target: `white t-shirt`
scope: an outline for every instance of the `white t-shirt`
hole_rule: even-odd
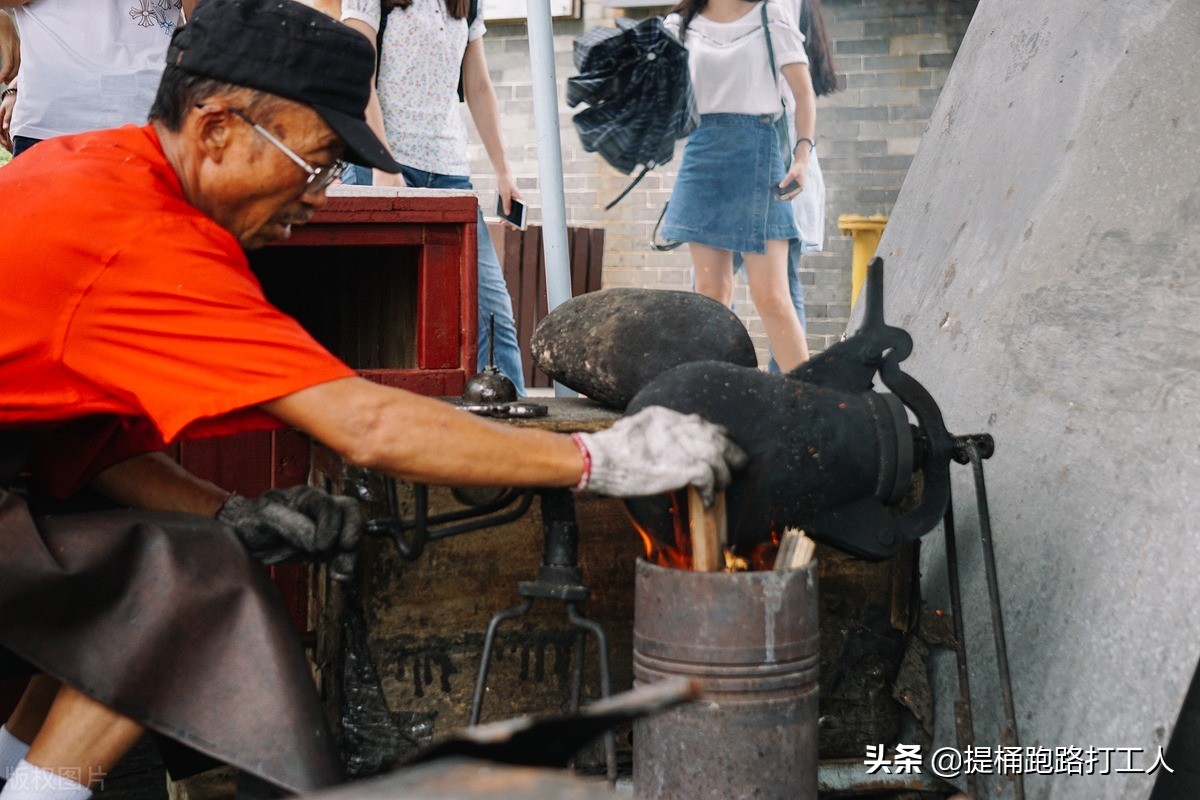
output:
[[[388,145],[395,159],[405,165],[430,172],[452,175],[469,175],[467,157],[467,134],[457,94],[462,61],[467,45],[485,33],[481,0],[476,17],[468,30],[467,20],[450,18],[444,0],[415,0],[408,9],[392,8],[385,31],[377,83]],[[378,31],[380,19],[380,0],[343,0],[342,19],[359,19]]]
[[[781,97],[787,86],[782,74],[773,77],[764,34],[760,3],[748,4],[746,14],[733,22],[716,23],[698,14],[689,24],[683,41],[689,53],[689,67],[699,113],[769,114],[774,116],[781,112]],[[764,0],[767,4],[767,14],[777,71],[787,64],[808,63],[803,44],[804,40],[792,11],[782,3]],[[664,19],[664,27],[675,36],[679,37],[681,16],[674,12]]]
[[[12,135],[41,139],[145,121],[160,82],[170,37],[180,18],[181,0],[33,0],[14,10],[21,41],[22,60],[17,83],[19,90],[11,127]]]

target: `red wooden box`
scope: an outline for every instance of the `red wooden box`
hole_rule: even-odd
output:
[[[269,300],[299,321],[321,344],[369,379],[430,396],[458,395],[476,366],[477,336],[477,201],[472,192],[340,186],[331,188],[328,203],[306,226],[295,228],[288,243],[251,253],[251,262]],[[293,430],[180,442],[175,452],[185,468],[226,488],[252,497],[271,487],[305,483],[310,467],[309,440]],[[299,631],[310,631],[308,603],[308,570],[298,567],[279,567],[272,570]]]

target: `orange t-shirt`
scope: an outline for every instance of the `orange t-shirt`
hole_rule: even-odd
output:
[[[312,339],[297,322],[268,303],[235,237],[188,203],[152,127],[126,127],[46,140],[0,170],[0,427],[41,427],[97,415],[149,421],[164,441],[279,426],[277,420],[254,408],[263,402],[355,373]]]

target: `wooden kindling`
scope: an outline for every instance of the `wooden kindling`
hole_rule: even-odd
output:
[[[709,572],[722,570],[725,566],[724,552],[727,541],[727,529],[725,492],[717,492],[713,506],[705,508],[701,494],[693,487],[688,487],[688,506],[689,528],[692,547],[693,570]]]
[[[815,551],[815,542],[806,535],[803,530],[796,528],[787,528],[782,536],[776,557],[774,568],[777,571],[784,571],[801,569],[808,565],[812,558]]]

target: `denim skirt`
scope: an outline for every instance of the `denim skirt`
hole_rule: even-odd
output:
[[[662,237],[670,240],[692,242],[742,253],[763,254],[769,239],[791,239],[798,236],[791,203],[775,199],[770,188],[783,180],[785,174],[772,116],[717,113],[701,115],[700,125],[688,139],[662,227]]]

